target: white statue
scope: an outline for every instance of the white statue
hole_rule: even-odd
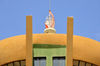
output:
[[[51,11],[50,9],[49,12],[49,16],[46,17],[45,28],[54,28],[55,24],[54,16]]]

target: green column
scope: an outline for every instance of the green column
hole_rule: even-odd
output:
[[[46,66],[52,66],[52,57],[50,56],[48,56],[46,62]]]

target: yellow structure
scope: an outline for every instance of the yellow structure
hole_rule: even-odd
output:
[[[33,41],[32,37],[33,39],[32,33],[33,35],[32,28],[32,16],[26,16],[26,66],[34,66],[32,65],[32,61],[33,57],[32,59],[33,53],[32,55],[33,44],[32,46],[33,42],[32,44]]]
[[[45,56],[47,57],[46,60],[46,66],[53,66],[53,58],[50,57],[59,57],[55,55],[59,54],[60,58],[61,57],[65,56],[66,60],[64,61],[66,62],[64,66],[74,66],[72,65],[79,66],[100,66],[100,42],[84,37],[73,35],[73,17],[68,17],[67,20],[67,34],[58,34],[54,33],[55,31],[52,33],[36,34],[32,34],[32,16],[26,16],[26,35],[21,35],[13,37],[7,38],[5,39],[0,41],[0,66],[25,66],[23,65],[29,66],[33,66],[34,60],[33,61],[34,57],[38,57],[40,57],[38,56],[45,57],[44,55],[49,55],[42,51],[50,51],[50,52],[47,52],[53,54],[53,53],[55,54],[51,56]],[[36,53],[40,55],[36,56],[36,54],[34,53]],[[36,52],[36,51],[40,51],[41,49],[41,52]],[[54,52],[53,51],[58,51],[56,52],[54,53]],[[52,53],[51,50],[52,49],[55,49],[53,50],[52,50]],[[50,58],[50,62],[49,64],[49,60]],[[41,45],[39,46],[36,45]],[[40,64],[38,65],[41,66]],[[38,62],[40,63],[40,61]],[[35,52],[34,50],[35,49]],[[65,51],[62,51],[63,50]],[[41,53],[42,52],[44,53]]]
[[[73,66],[73,17],[68,17],[67,20],[67,46],[66,44],[67,47],[66,49],[67,53],[66,51],[67,55],[66,53],[67,66]]]
[[[100,66],[100,52],[99,54],[100,50],[100,42],[84,37],[74,35],[73,38],[73,59],[78,60],[84,61],[87,62]],[[25,60],[26,58],[26,35],[21,35],[19,36],[11,37],[0,41],[0,65],[4,65],[4,64],[20,60]],[[66,34],[33,34],[34,37],[33,38],[34,42],[33,40],[33,45],[34,43],[41,44],[48,44],[46,43],[53,44],[62,45],[66,45]]]

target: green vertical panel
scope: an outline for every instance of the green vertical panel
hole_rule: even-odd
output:
[[[47,59],[46,66],[52,66],[52,57],[51,56],[47,56]]]
[[[32,51],[32,55],[33,58],[32,61],[33,59],[32,64],[34,66],[34,49]]]

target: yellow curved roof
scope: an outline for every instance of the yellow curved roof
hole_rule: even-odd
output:
[[[92,63],[100,66],[100,42],[84,37],[78,36],[76,36],[74,34],[73,39],[73,59],[81,60],[84,61]],[[0,65],[11,62],[15,61],[20,60],[26,59],[26,35],[19,35],[21,36],[16,36],[5,39],[0,41]],[[66,45],[66,36],[67,38],[66,34],[33,34],[33,43],[42,44],[53,44],[62,45]]]

